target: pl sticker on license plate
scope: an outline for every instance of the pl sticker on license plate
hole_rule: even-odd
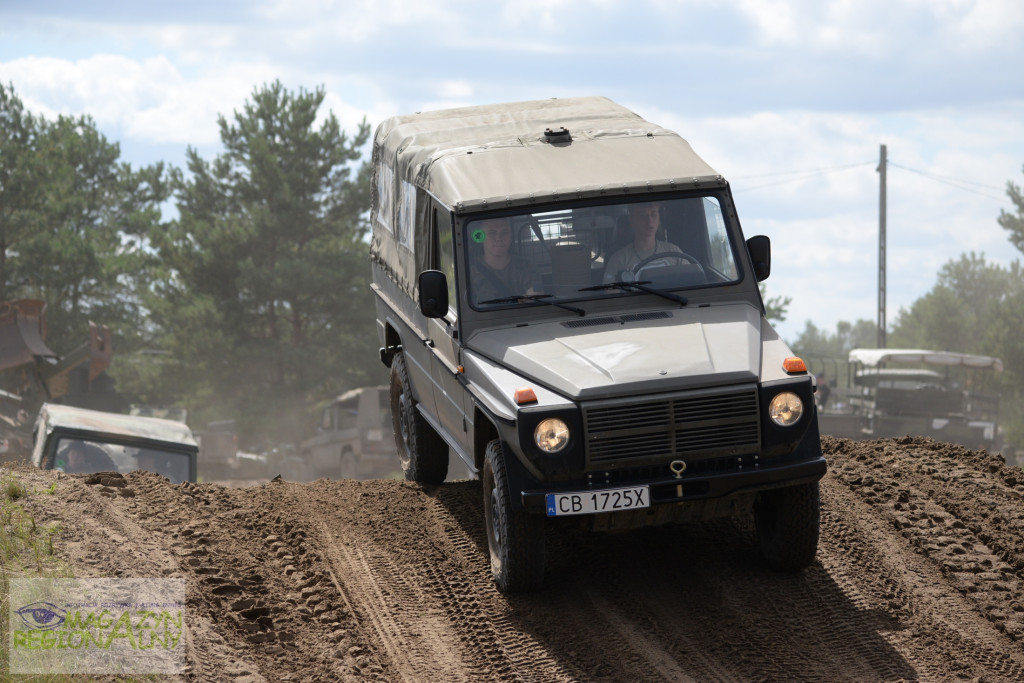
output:
[[[613,489],[546,495],[546,516],[589,514],[650,507],[649,486],[639,486]]]

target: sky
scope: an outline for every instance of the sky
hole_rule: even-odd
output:
[[[941,266],[972,251],[1002,266],[1020,258],[997,221],[1001,211],[1016,212],[1006,193],[1007,182],[1024,185],[1024,6],[1020,0],[588,0],[179,0],[171,2],[0,0],[0,82],[11,85],[30,112],[48,117],[87,114],[133,167],[162,162],[182,168],[189,145],[209,160],[221,152],[217,118],[240,111],[255,89],[278,80],[291,91],[325,89],[325,105],[351,133],[364,118],[373,127],[389,116],[446,107],[602,94],[684,137],[705,160],[730,181],[745,235],[766,234],[772,241],[772,276],[766,281],[768,297],[790,297],[787,319],[776,328],[793,343],[809,322],[831,333],[839,321],[878,320],[879,148],[887,146],[886,323],[934,287]]]

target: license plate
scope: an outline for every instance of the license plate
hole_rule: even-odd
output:
[[[640,486],[570,493],[546,494],[546,516],[558,516],[599,513],[650,507],[649,486]]]

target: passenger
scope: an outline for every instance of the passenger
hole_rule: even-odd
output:
[[[69,473],[92,473],[104,471],[117,471],[117,467],[106,451],[95,445],[75,440],[68,445],[63,454],[58,460],[57,468]]]
[[[656,239],[661,220],[660,201],[629,204],[629,223],[633,233],[633,241],[619,249],[606,260],[604,282],[610,282],[621,280],[623,271],[631,270],[644,259],[658,253],[682,253],[681,249],[670,242]]]
[[[540,278],[536,267],[529,261],[511,253],[512,231],[508,218],[494,218],[474,223],[474,239],[482,243],[482,248],[471,265],[471,279],[475,302],[480,303],[499,298],[532,295],[538,293]]]

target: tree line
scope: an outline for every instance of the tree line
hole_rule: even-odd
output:
[[[0,84],[0,301],[34,297],[47,302],[48,345],[61,355],[82,343],[89,320],[111,326],[115,358],[109,370],[120,393],[132,404],[188,407],[195,429],[213,420],[236,419],[241,433],[277,442],[303,438],[312,430],[310,408],[348,388],[385,381],[386,374],[378,359],[368,260],[369,165],[363,160],[371,129],[365,119],[352,136],[342,130],[334,113],[320,114],[325,90],[290,92],[277,82],[257,88],[239,112],[217,118],[224,152],[208,160],[189,146],[184,170],[160,163],[136,169],[121,160],[119,145],[106,139],[89,116],[46,118],[28,112],[12,86]],[[172,202],[178,217],[167,221],[163,209]]]
[[[256,88],[239,112],[217,118],[224,152],[208,160],[188,146],[185,170],[159,163],[137,169],[120,160],[119,144],[106,140],[89,116],[44,118],[27,111],[12,86],[0,84],[0,301],[34,297],[48,302],[49,345],[60,354],[80,345],[89,320],[109,325],[114,333],[115,360],[110,369],[119,391],[133,404],[188,407],[195,429],[213,420],[237,419],[241,433],[279,442],[303,438],[311,430],[314,406],[346,389],[386,381],[385,368],[379,363],[368,263],[369,164],[363,160],[371,129],[365,119],[352,136],[341,129],[333,112],[321,116],[324,88],[291,92],[277,82]],[[971,252],[942,266],[933,289],[900,313],[887,334],[889,346],[929,348],[999,356],[1007,367],[999,379],[1008,441],[1024,445],[1024,343],[1024,278],[1017,260],[1005,269]],[[851,348],[876,346],[874,321],[839,322],[834,333],[819,329],[810,322],[792,345],[799,354],[843,359]],[[1024,251],[1024,191],[1008,180],[1007,192],[1017,211],[997,218],[1015,248]],[[784,319],[789,298],[765,298],[769,317]],[[172,202],[178,216],[168,220],[163,209]]]

